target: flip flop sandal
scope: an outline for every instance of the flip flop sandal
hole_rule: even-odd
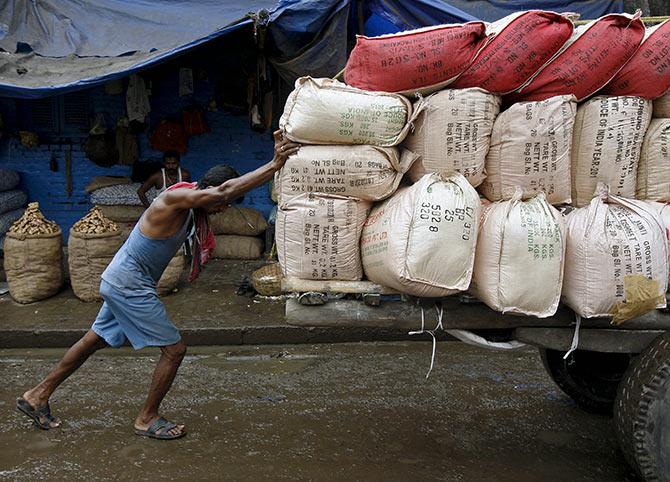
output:
[[[16,408],[30,418],[37,427],[43,430],[49,430],[57,427],[51,427],[51,422],[58,423],[60,422],[52,415],[48,404],[43,407],[36,409],[29,404],[24,398],[18,398],[16,404]]]
[[[182,437],[187,433],[183,430],[174,436],[168,433],[171,430],[177,427],[177,424],[170,422],[161,416],[146,430],[135,429],[135,435],[161,440],[174,440]]]

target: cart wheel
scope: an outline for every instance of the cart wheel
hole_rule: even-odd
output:
[[[611,414],[617,392],[618,385],[630,363],[631,356],[627,354],[615,353],[606,353],[577,350],[570,355],[567,360],[563,359],[565,352],[555,350],[540,348],[541,357],[545,368],[558,387],[575,401],[579,407],[588,412],[602,414]]]
[[[670,331],[655,340],[634,362],[624,376],[620,385],[614,409],[614,414],[617,433],[622,451],[628,462],[644,480],[670,481]]]

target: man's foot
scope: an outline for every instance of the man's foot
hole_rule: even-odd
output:
[[[164,418],[156,415],[147,422],[145,422],[139,418],[135,421],[134,429],[137,435],[163,440],[169,440],[181,438],[186,434],[185,425],[181,424],[177,424],[170,422]]]
[[[36,426],[44,430],[47,430],[60,427],[61,422],[51,414],[50,408],[48,402],[40,404],[26,398],[25,393],[24,396],[18,399],[16,403],[16,408],[30,418]]]

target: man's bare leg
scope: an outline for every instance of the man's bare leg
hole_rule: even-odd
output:
[[[45,379],[36,386],[23,394],[23,398],[35,409],[41,408],[47,405],[51,396],[58,386],[80,367],[92,354],[109,345],[100,337],[90,329],[86,334],[69,349],[54,369],[49,373]],[[60,426],[60,421],[52,421],[49,425],[53,428]]]
[[[175,344],[163,347],[161,347],[161,356],[156,366],[147,398],[135,422],[135,428],[144,431],[148,429],[160,416],[158,412],[160,404],[171,387],[179,367],[186,353],[186,344],[181,340]],[[184,431],[184,425],[179,425],[166,433],[172,435],[178,435]]]

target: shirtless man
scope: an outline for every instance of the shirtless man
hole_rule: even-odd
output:
[[[169,151],[164,154],[164,160],[163,162],[165,167],[150,176],[137,191],[139,198],[146,209],[150,204],[146,194],[151,188],[155,188],[159,194],[166,190],[170,186],[180,182],[187,182],[191,181],[191,177],[189,171],[180,167],[180,159],[179,154],[175,151]]]
[[[108,346],[119,347],[127,341],[137,350],[147,346],[159,346],[162,353],[155,369],[148,396],[134,423],[135,434],[158,439],[176,439],[186,434],[184,425],[172,423],[159,415],[159,406],[171,386],[186,351],[186,346],[178,330],[168,318],[165,308],[156,293],[156,284],[167,265],[186,239],[194,219],[196,231],[204,224],[203,230],[207,232],[207,213],[220,212],[245,193],[269,180],[284,164],[288,156],[298,151],[299,145],[284,140],[278,130],[275,134],[275,152],[272,160],[254,171],[238,177],[233,169],[227,166],[215,166],[195,185],[177,186],[162,193],[149,207],[103,274],[100,289],[104,302],[92,328],[68,350],[62,359],[45,379],[17,400],[17,408],[33,420],[38,427],[47,430],[60,426],[60,421],[50,413],[49,400],[56,388],[81,366],[95,351]],[[201,241],[207,233],[196,233],[196,237]]]

